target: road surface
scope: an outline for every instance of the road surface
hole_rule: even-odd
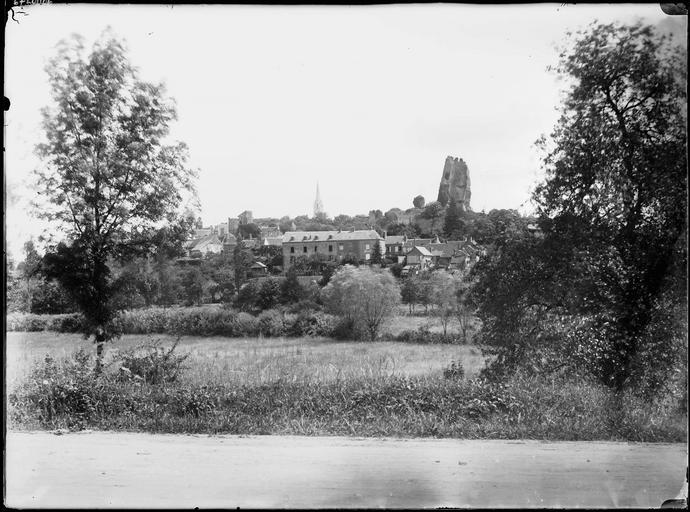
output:
[[[488,441],[436,439],[373,439],[330,437],[258,436],[202,436],[101,432],[55,434],[46,432],[9,433],[6,444],[6,506],[14,507],[89,508],[126,507],[149,508],[241,508],[454,507],[658,507],[665,499],[677,497],[683,483],[687,461],[687,444],[588,442]]]

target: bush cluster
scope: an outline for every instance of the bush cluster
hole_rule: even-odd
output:
[[[119,371],[118,378],[122,381],[139,381],[151,384],[157,384],[165,382],[175,382],[180,374],[185,368],[184,361],[189,357],[189,353],[180,355],[175,353],[179,340],[179,336],[169,349],[165,349],[161,344],[160,340],[148,343],[138,347],[123,351],[119,353]]]
[[[441,332],[432,332],[427,326],[421,326],[415,330],[405,330],[396,335],[388,335],[387,337],[395,341],[422,344],[461,344],[465,343],[464,339],[459,333],[449,332],[445,335]]]
[[[82,315],[78,313],[50,315],[21,313],[16,312],[8,314],[6,318],[8,331],[22,331],[26,332],[43,331],[49,331],[71,333],[82,331],[84,327]]]

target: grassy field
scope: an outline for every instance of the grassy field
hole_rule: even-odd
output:
[[[170,336],[128,335],[110,345],[106,359],[106,376],[96,376],[92,359],[75,366],[74,352],[81,348],[93,354],[93,344],[77,335],[46,332],[9,332],[6,339],[8,406],[8,426],[11,430],[60,428],[208,434],[273,434],[571,440],[611,440],[677,442],[687,439],[687,413],[675,398],[650,404],[631,394],[616,395],[602,385],[566,375],[534,376],[516,375],[499,384],[473,379],[485,364],[479,348],[471,345],[425,344],[390,342],[342,342],[320,338],[230,338],[189,336],[181,338],[177,352],[189,355],[182,375],[174,382],[146,382],[118,377],[118,353],[157,339],[169,347],[175,339]],[[448,378],[443,373],[452,360],[463,363],[465,378]],[[41,363],[47,354],[57,361],[57,366]],[[37,373],[30,373],[38,363]]]
[[[452,360],[461,361],[469,378],[475,376],[484,365],[484,358],[477,347],[464,345],[420,345],[396,342],[341,342],[330,339],[310,338],[233,338],[184,336],[180,338],[177,351],[190,354],[186,362],[189,368],[183,375],[183,382],[194,385],[248,384],[268,384],[278,381],[301,382],[330,382],[335,380],[366,379],[401,376],[418,376],[439,377]],[[9,387],[25,376],[35,362],[49,355],[55,359],[65,358],[80,348],[93,352],[93,344],[79,335],[47,332],[9,332],[6,339],[7,355],[7,380]],[[108,346],[107,360],[112,360],[119,350],[132,348],[152,340],[161,340],[164,346],[170,346],[175,338],[167,335],[126,335]]]

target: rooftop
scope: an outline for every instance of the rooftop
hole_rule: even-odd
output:
[[[414,251],[418,251],[421,255],[426,256],[432,256],[432,254],[426,247],[422,246],[415,246],[408,254],[408,255]]]
[[[326,241],[331,240],[335,241],[358,240],[363,240],[380,239],[380,235],[374,230],[334,231],[289,231],[284,234],[282,238],[283,243],[296,243],[305,242]]]

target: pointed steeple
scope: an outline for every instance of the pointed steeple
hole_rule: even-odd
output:
[[[323,215],[325,213],[324,210],[320,195],[319,184],[317,180],[316,192],[316,196],[314,204],[314,217],[318,217]]]

